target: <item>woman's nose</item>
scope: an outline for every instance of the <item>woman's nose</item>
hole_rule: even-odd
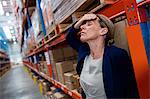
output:
[[[85,29],[85,25],[81,25],[80,28],[81,30]]]

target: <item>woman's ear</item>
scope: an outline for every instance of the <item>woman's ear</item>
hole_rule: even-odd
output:
[[[106,28],[101,28],[100,33],[100,35],[106,35],[108,31],[108,28],[104,27]]]

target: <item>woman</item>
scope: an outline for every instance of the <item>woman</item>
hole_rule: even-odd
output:
[[[76,67],[77,72],[80,76],[80,83],[83,90],[82,97],[88,99],[96,99],[117,98],[139,98],[137,86],[131,61],[126,51],[124,50],[111,45],[113,37],[114,27],[113,23],[109,20],[106,16],[98,14],[85,14],[83,17],[70,28],[66,37],[66,39],[72,48],[74,48],[78,53],[78,60],[77,69]]]

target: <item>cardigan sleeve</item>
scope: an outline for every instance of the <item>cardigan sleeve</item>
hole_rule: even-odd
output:
[[[83,43],[77,38],[77,34],[79,31],[79,29],[76,29],[72,26],[73,27],[69,28],[66,38],[66,40],[72,48],[76,50],[78,52],[81,45],[83,45]]]
[[[127,99],[128,98],[139,98],[139,95],[136,81],[133,67],[132,62],[130,58],[125,50],[122,50],[120,54],[121,56],[118,61],[119,63],[119,67],[118,67],[122,76],[123,81],[124,81],[123,83],[125,87],[125,91]]]

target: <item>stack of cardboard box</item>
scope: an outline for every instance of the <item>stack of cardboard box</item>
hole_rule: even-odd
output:
[[[71,71],[73,71],[73,63],[70,61],[62,61],[64,62],[60,62],[56,63],[56,66],[59,83],[60,82],[63,84],[65,84],[64,73]]]
[[[65,83],[68,89],[69,88],[70,90],[77,89],[79,86],[79,84],[76,72],[74,71],[70,72],[64,73]]]
[[[38,11],[36,8],[31,17],[31,19],[33,30],[33,34],[35,39],[35,43],[38,44],[42,38],[43,37],[45,36],[41,33],[41,35],[39,35],[39,32],[42,30],[41,25],[41,24],[39,16]]]
[[[64,59],[63,53],[61,49],[54,49],[49,51],[50,59],[51,64],[53,73],[53,79],[57,80],[58,82],[58,77],[56,67],[56,62],[63,61]]]
[[[85,2],[88,0],[59,0],[60,4],[57,8],[55,12],[54,13],[54,17],[57,25],[58,24],[62,22],[62,21],[68,17],[76,10]]]
[[[48,77],[49,75],[49,73],[46,61],[40,61],[38,65],[39,69],[39,71],[47,75]]]
[[[57,80],[58,81],[59,81],[58,76],[59,73],[57,72],[59,72],[56,68],[56,64],[60,62],[62,62],[67,63],[63,61],[67,61],[72,64],[71,65],[72,67],[75,62],[76,64],[77,58],[77,54],[71,47],[67,46],[68,47],[65,47],[61,49],[53,49],[49,51],[50,58],[50,62],[52,67],[53,75],[53,79]]]
[[[64,57],[64,60],[73,60],[77,58],[77,52],[70,47],[68,46],[66,47],[65,47],[62,49]]]

